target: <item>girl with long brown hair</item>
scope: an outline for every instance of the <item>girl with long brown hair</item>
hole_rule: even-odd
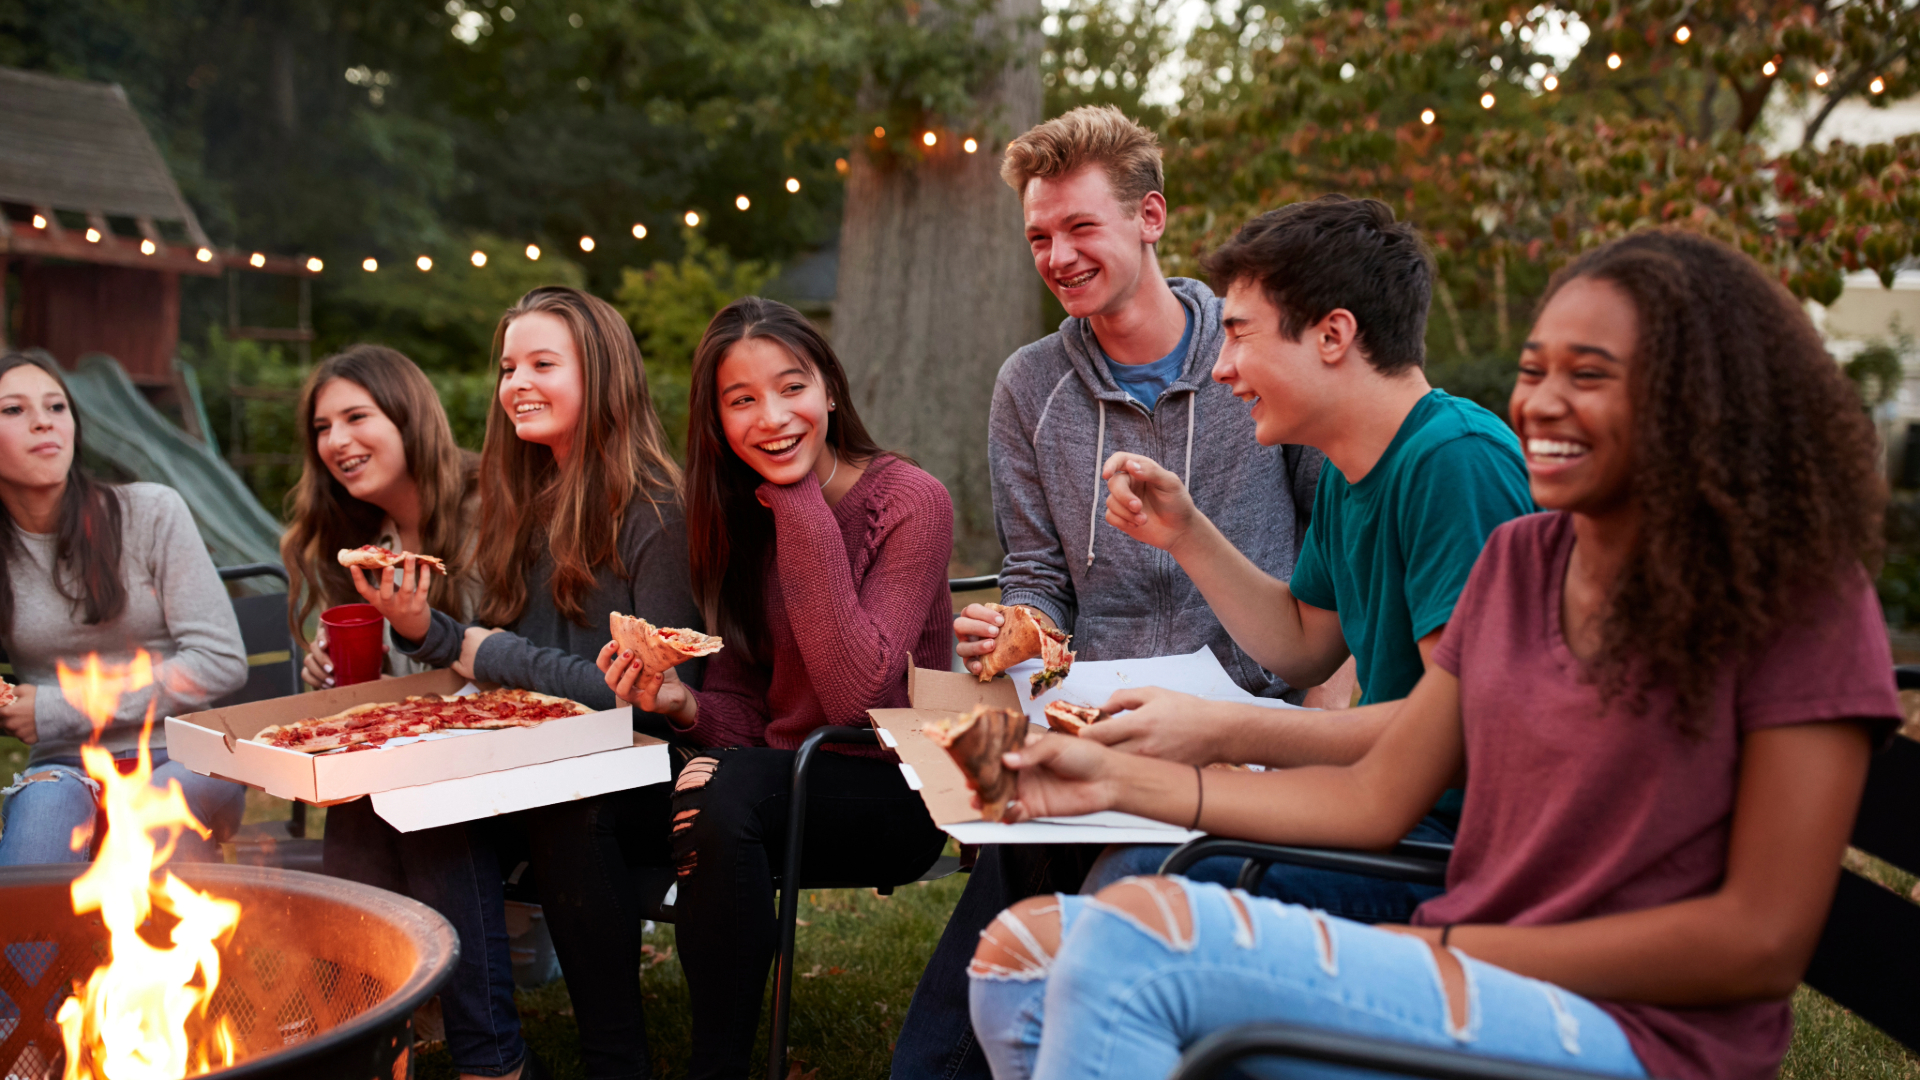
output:
[[[88,778],[80,757],[81,744],[98,744],[121,760],[138,756],[147,718],[199,711],[245,684],[247,659],[234,613],[188,508],[177,491],[155,483],[107,484],[92,476],[81,462],[81,425],[59,368],[47,354],[37,352],[0,354],[0,640],[12,665],[13,701],[0,709],[0,732],[30,744],[27,768],[0,792],[0,865],[86,861],[96,822],[98,785]],[[164,731],[156,724],[150,742],[153,786],[175,785],[212,836],[181,832],[175,857],[219,861],[218,842],[240,825],[246,790],[238,784],[193,773],[168,758]],[[126,693],[101,729],[62,695],[58,667],[78,668],[95,656],[107,665],[126,666],[143,650],[153,661],[153,686]]]
[[[668,716],[677,735],[711,749],[686,764],[676,784],[672,844],[678,871],[676,939],[693,1002],[691,1077],[739,1076],[745,1071],[775,945],[772,868],[786,830],[794,750],[823,725],[862,723],[869,708],[905,706],[909,655],[945,660],[952,648],[946,569],[951,551],[952,503],[940,481],[873,442],[854,409],[844,372],[826,340],[793,308],[751,296],[728,305],[709,324],[694,357],[689,418],[688,524],[694,585],[710,628],[726,640],[697,691],[673,674],[642,685],[639,662],[611,644],[598,657],[608,686],[641,708]],[[945,842],[888,751],[863,748],[815,758],[806,861],[809,875],[883,885],[912,882],[932,864]]]
[[[280,546],[290,580],[289,620],[292,631],[308,650],[301,674],[308,685],[323,689],[333,684],[323,627],[312,642],[306,641],[306,623],[318,609],[356,601],[359,587],[336,557],[339,550],[369,545],[440,558],[450,566],[450,575],[429,577],[429,603],[470,618],[476,591],[472,561],[477,513],[477,456],[457,446],[440,399],[426,375],[405,355],[381,345],[359,344],[322,360],[305,382],[296,409],[297,428],[305,433],[302,476],[288,497],[289,523]],[[402,675],[423,669],[405,656],[388,654],[389,674]]]
[[[1371,926],[1181,878],[1129,877],[1090,897],[1042,897],[1013,906],[982,938],[971,970],[974,1025],[997,1077],[1162,1077],[1191,1043],[1224,1026],[1271,1019],[1617,1076],[1752,1080],[1774,1076],[1791,1036],[1790,998],[1820,937],[1874,745],[1899,723],[1886,628],[1868,571],[1878,560],[1884,495],[1869,418],[1799,305],[1760,265],[1730,246],[1681,231],[1644,231],[1590,252],[1557,274],[1522,351],[1510,408],[1540,512],[1493,531],[1422,679],[1391,714],[1377,739],[1351,764],[1246,772],[1206,770],[1049,734],[1006,758],[1020,776],[1013,819],[1119,809],[1233,838],[1358,849],[1387,848],[1464,772],[1465,799],[1444,893],[1419,907],[1408,926]]]
[[[636,341],[622,317],[603,301],[571,288],[552,286],[532,290],[503,315],[493,339],[499,379],[480,462],[480,518],[475,564],[483,597],[471,625],[432,605],[419,573],[406,568],[383,571],[378,582],[362,581],[362,594],[388,617],[396,650],[432,666],[448,666],[469,678],[566,697],[603,710],[620,704],[595,667],[594,658],[610,640],[609,613],[620,612],[669,626],[694,626],[701,617],[689,587],[686,527],[679,500],[680,471],[667,452]],[[485,917],[499,910],[497,831],[524,832],[547,921],[574,1000],[587,1076],[593,1079],[650,1075],[638,975],[643,917],[622,849],[622,839],[641,856],[666,861],[665,784],[532,809],[486,825],[470,823],[434,857],[444,872],[494,884]],[[497,1021],[504,1030],[512,1011],[510,970],[491,971]],[[636,715],[636,727],[671,735],[665,718]],[[497,1076],[518,1076],[520,1066],[501,1049]]]

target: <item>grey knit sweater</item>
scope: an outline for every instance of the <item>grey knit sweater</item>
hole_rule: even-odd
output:
[[[145,649],[154,660],[155,686],[123,696],[113,721],[102,734],[101,744],[116,754],[134,750],[150,704],[154,706],[153,747],[164,747],[164,718],[196,711],[243,686],[247,676],[247,657],[231,603],[184,501],[174,489],[147,482],[113,488],[123,502],[123,576],[128,594],[127,610],[110,622],[90,627],[54,585],[55,536],[19,532],[20,550],[8,567],[15,599],[15,616],[3,639],[17,684],[36,686],[35,720],[38,736],[29,763],[76,754],[91,735],[91,722],[62,696],[56,664],[80,667],[89,653],[97,653],[104,664],[125,665],[137,649]],[[73,582],[71,566],[62,569]]]
[[[1005,554],[1001,574],[1002,603],[1032,605],[1074,635],[1072,645],[1081,660],[1104,660],[1182,654],[1207,645],[1238,684],[1257,695],[1278,696],[1290,688],[1236,647],[1194,584],[1167,553],[1134,540],[1104,522],[1107,487],[1098,474],[1106,458],[1120,450],[1144,454],[1184,478],[1198,506],[1238,549],[1269,574],[1287,580],[1308,522],[1323,454],[1305,445],[1257,445],[1249,409],[1210,376],[1223,339],[1219,299],[1199,281],[1174,277],[1168,284],[1194,320],[1194,333],[1182,375],[1163,392],[1151,412],[1119,387],[1106,368],[1088,320],[1069,317],[1057,332],[1020,349],[1005,362],[997,376],[990,416],[989,450],[996,524]]]

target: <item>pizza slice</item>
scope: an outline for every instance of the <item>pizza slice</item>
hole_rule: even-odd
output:
[[[610,631],[615,642],[622,650],[630,652],[641,661],[643,673],[650,676],[659,674],[689,659],[710,655],[719,651],[724,645],[722,638],[689,629],[656,627],[643,618],[612,612],[609,619]]]
[[[5,708],[14,705],[18,699],[15,686],[4,679],[0,679],[0,708]]]
[[[378,570],[390,567],[400,568],[406,555],[411,554],[418,565],[444,575],[449,571],[444,561],[436,557],[406,552],[396,553],[374,545],[365,545],[355,549],[342,549],[338,552],[337,559],[341,566],[351,569],[360,568]]]
[[[1055,701],[1047,704],[1044,709],[1044,715],[1053,730],[1077,736],[1089,725],[1109,719],[1109,714],[1093,707],[1062,701]]]
[[[927,737],[946,750],[960,768],[982,802],[982,820],[999,821],[1017,790],[1017,774],[1004,766],[1002,755],[1023,746],[1028,734],[1028,724],[1021,710],[977,705],[967,713],[930,722],[923,730]]]
[[[1019,663],[1037,657],[1042,660],[1042,670],[1030,678],[1031,693],[1038,695],[1065,679],[1075,656],[1067,647],[1071,636],[1065,632],[1041,623],[1030,608],[1017,605],[988,604],[987,607],[1003,615],[1005,619],[992,651],[982,657],[978,680],[986,683]]]

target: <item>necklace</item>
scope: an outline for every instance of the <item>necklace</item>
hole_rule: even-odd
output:
[[[827,479],[821,485],[822,491],[831,484],[834,478],[837,474],[838,467],[840,463],[836,451],[829,445],[830,454],[832,452],[834,459],[834,465]]]

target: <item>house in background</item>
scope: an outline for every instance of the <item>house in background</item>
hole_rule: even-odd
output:
[[[300,284],[299,326],[288,328],[229,327],[228,336],[303,342],[310,340],[308,282],[322,267],[318,260],[215,248],[187,204],[157,147],[120,87],[0,67],[0,230],[0,348],[42,347],[69,369],[89,352],[111,355],[148,397],[178,413],[191,434],[205,438],[174,361],[179,339],[181,276],[257,273],[294,277]]]

